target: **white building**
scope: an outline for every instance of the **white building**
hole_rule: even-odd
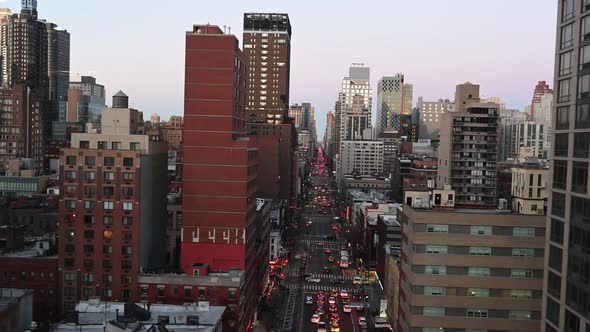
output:
[[[454,111],[454,103],[447,99],[440,99],[437,101],[424,101],[422,97],[419,97],[417,105],[420,120],[419,125],[419,139],[438,139],[440,131],[440,121],[442,114]]]
[[[340,180],[339,182],[343,179],[344,175],[350,174],[357,170],[362,175],[369,175],[383,172],[383,157],[384,147],[382,141],[343,141],[341,145],[342,149],[337,172]]]

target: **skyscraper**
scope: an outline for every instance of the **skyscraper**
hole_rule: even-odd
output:
[[[248,99],[246,105],[246,109],[249,121],[261,120],[265,121],[268,117],[274,119],[280,119],[282,124],[287,115],[289,100],[291,38],[291,27],[288,14],[268,13],[245,13],[243,25],[243,48],[248,60],[250,71],[248,81]]]
[[[9,30],[9,26],[10,18],[12,14],[9,8],[0,8],[0,72],[0,81],[1,85],[5,87],[8,86],[8,81],[9,65],[8,60]]]
[[[531,103],[531,120],[538,120],[545,117],[543,114],[545,108],[540,105],[544,96],[549,95],[553,96],[553,91],[545,81],[539,81],[535,87],[533,93],[533,97]],[[551,109],[551,105],[547,108]],[[542,114],[536,114],[540,112]]]
[[[335,121],[334,117],[334,113],[330,111],[330,112],[327,113],[326,118],[326,127],[323,141],[324,145],[325,155],[329,157],[331,157],[332,156],[334,140]]]
[[[91,123],[94,127],[99,128],[102,111],[106,108],[105,103],[105,88],[103,85],[96,83],[96,78],[89,76],[81,76],[79,80],[69,82],[67,117],[66,116],[68,122],[78,122],[84,124]]]
[[[553,121],[551,174],[553,179],[551,187],[551,200],[547,222],[546,265],[542,331],[550,332],[559,331],[587,331],[590,326],[590,289],[587,284],[590,277],[590,250],[588,225],[590,213],[590,195],[588,189],[588,164],[590,153],[590,48],[588,44],[590,38],[590,6],[584,1],[558,0],[557,35],[554,84],[556,91]]]
[[[398,74],[395,76],[381,78],[378,83],[377,96],[377,129],[378,133],[388,130],[398,131],[400,133],[410,124],[407,117],[411,116],[413,95],[413,85],[404,83],[404,74]]]
[[[48,45],[47,49],[48,61],[47,63],[48,67],[49,90],[48,91],[49,102],[48,123],[61,122],[66,122],[68,89],[69,87],[70,63],[70,34],[65,30],[52,23],[46,23]]]
[[[225,33],[216,25],[196,25],[186,35],[185,98],[183,144],[183,194],[182,211],[183,219],[181,251],[181,268],[187,275],[202,275],[209,272],[226,273],[233,271],[243,271],[240,282],[238,310],[228,314],[234,322],[234,331],[245,331],[249,321],[253,320],[258,298],[263,291],[255,286],[261,280],[255,280],[257,231],[255,226],[257,185],[256,187],[258,151],[246,135],[245,125],[246,121],[247,57],[240,49],[235,35]]]
[[[62,299],[62,311],[73,312],[77,301],[84,300],[95,296],[108,301],[135,301],[138,297],[138,275],[141,270],[155,270],[164,266],[164,253],[160,246],[165,242],[166,224],[167,167],[167,143],[149,140],[149,136],[141,134],[142,127],[138,110],[128,108],[128,97],[120,92],[113,97],[113,107],[103,112],[101,133],[73,133],[70,148],[63,148],[60,160],[60,177],[63,181],[60,188],[64,196],[60,200],[59,256],[60,280]]]

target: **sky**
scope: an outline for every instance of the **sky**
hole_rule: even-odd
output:
[[[241,42],[243,12],[280,12],[289,14],[293,31],[291,62],[291,103],[311,102],[315,107],[319,141],[323,138],[326,113],[333,110],[342,78],[346,76],[351,63],[364,63],[371,68],[371,80],[374,91],[380,77],[404,73],[406,82],[414,85],[414,104],[420,95],[427,100],[453,99],[456,85],[467,81],[480,84],[483,96],[500,96],[510,108],[522,109],[530,102],[535,84],[544,79],[553,87],[555,36],[557,1],[553,0],[379,0],[353,1],[225,0],[219,1],[185,0],[162,1],[150,0],[38,0],[39,17],[67,29],[71,35],[71,75],[91,75],[106,86],[109,105],[111,95],[121,89],[129,95],[131,105],[143,111],[146,119],[156,111],[163,119],[183,113],[184,75],[184,35],[194,24],[207,23],[229,26]],[[16,12],[20,10],[20,0],[0,0],[0,5]]]

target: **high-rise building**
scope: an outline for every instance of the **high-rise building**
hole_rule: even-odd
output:
[[[557,34],[554,87],[556,87],[555,106],[552,117],[553,123],[551,162],[552,185],[547,226],[546,264],[542,332],[563,331],[587,331],[590,326],[590,288],[588,287],[590,258],[590,252],[588,224],[590,213],[590,194],[588,190],[588,159],[590,155],[590,45],[587,45],[590,35],[590,6],[585,2],[569,0],[558,2]]]
[[[468,83],[457,86],[455,105],[458,111],[447,113],[442,115],[441,121],[437,183],[439,188],[449,184],[456,193],[456,204],[470,206],[493,207],[497,205],[497,195],[496,186],[497,182],[496,165],[498,158],[499,130],[499,105],[491,103],[479,103],[479,86]]]
[[[367,130],[371,131],[371,111],[365,108],[364,99],[363,95],[354,95],[351,103],[341,110],[340,121],[340,142],[348,140],[354,140],[371,139],[372,134],[367,136]]]
[[[136,301],[138,297],[138,275],[140,271],[153,271],[163,267],[165,262],[162,246],[165,242],[166,226],[167,164],[167,143],[149,140],[149,136],[141,134],[140,114],[137,110],[128,108],[127,97],[121,92],[113,97],[113,108],[106,109],[102,116],[102,133],[73,133],[71,140],[71,147],[62,149],[60,160],[61,198],[60,202],[59,253],[60,280],[63,312],[74,311],[76,302],[96,296],[109,301]]]
[[[540,105],[544,96],[549,95],[553,96],[553,91],[545,81],[539,81],[535,87],[531,103],[531,110],[530,112],[532,120],[540,120],[547,121],[545,119],[549,120],[550,123],[551,113],[550,109],[552,105]],[[548,103],[546,99],[543,104]]]
[[[339,158],[338,177],[340,181],[347,175],[357,172],[361,175],[381,174],[383,171],[383,142],[379,141],[366,140],[362,141],[342,141],[341,149],[341,157]]]
[[[403,128],[407,128],[410,124],[407,120],[404,127],[402,119],[402,115],[411,116],[413,101],[413,84],[404,83],[404,74],[398,74],[390,77],[383,77],[378,81],[377,96],[377,131],[379,133],[385,130],[392,130],[401,133]]]
[[[302,126],[303,120],[303,115],[304,111],[303,106],[304,105],[294,104],[290,106],[288,113],[289,118],[293,119],[294,124],[295,128],[299,128]]]
[[[101,114],[106,107],[105,102],[105,86],[96,83],[96,78],[89,76],[81,76],[79,81],[73,81],[69,82],[67,116],[67,122],[76,122],[84,125],[91,124],[96,128],[100,128],[101,120]]]
[[[353,63],[349,69],[349,75],[343,78],[340,92],[335,107],[335,138],[334,142],[335,154],[339,154],[342,136],[341,132],[344,120],[343,116],[343,112],[352,107],[355,100],[361,103],[356,108],[359,106],[367,113],[370,120],[370,116],[372,108],[372,90],[370,84],[370,68],[361,63]]]
[[[9,43],[9,28],[10,18],[12,14],[9,8],[0,8],[0,85],[6,88],[9,84],[8,77],[9,69],[8,53]]]
[[[256,286],[260,280],[256,280],[256,244],[259,239],[255,223],[256,214],[257,172],[258,151],[246,135],[246,98],[248,67],[248,57],[240,50],[236,36],[224,33],[217,25],[196,25],[186,35],[186,60],[183,163],[183,194],[182,211],[183,219],[181,253],[181,269],[188,275],[199,275],[203,273],[227,273],[231,271],[244,271],[236,275],[240,279],[238,292],[239,298],[237,309],[225,317],[233,322],[233,331],[245,331],[254,318],[255,309],[262,290]]]
[[[291,46],[291,27],[288,14],[270,13],[245,13],[243,25],[243,48],[248,60],[250,70],[248,80],[248,98],[246,104],[246,109],[249,121],[261,120],[265,121],[269,115],[280,117],[282,123],[287,116],[289,104],[290,66]]]
[[[333,151],[334,147],[334,138],[335,124],[334,113],[330,111],[330,112],[327,113],[326,118],[326,126],[325,133],[323,141],[324,145],[325,155],[331,158],[332,156]]]
[[[43,172],[44,141],[43,136],[43,125],[41,115],[42,110],[41,106],[41,99],[29,88],[21,84],[16,84],[11,88],[0,88],[0,96],[2,115],[0,119],[0,172],[5,171],[7,165],[10,160],[23,158],[32,159],[32,167],[38,175]]]
[[[54,122],[66,122],[68,90],[69,86],[70,66],[70,34],[65,30],[52,23],[46,23],[48,45],[47,49],[48,61],[48,78],[49,88],[48,92],[49,100],[49,110],[48,115],[50,119],[47,120],[52,126]],[[55,138],[52,130],[52,137]]]
[[[418,98],[417,106],[419,114],[419,139],[438,139],[440,134],[440,119],[442,118],[442,114],[452,112],[455,104],[448,99],[440,99],[437,101],[424,101],[422,97]]]

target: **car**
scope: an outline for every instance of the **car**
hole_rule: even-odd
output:
[[[331,304],[336,304],[336,301],[335,297],[330,296],[328,300],[328,303]]]
[[[331,229],[334,231],[338,230],[338,226],[334,225],[334,227],[333,225]]]
[[[353,310],[352,309],[349,305],[344,305],[343,308],[343,312],[348,313],[349,313]]]
[[[336,284],[344,284],[345,282],[344,280],[338,279],[331,279],[331,283]]]
[[[324,253],[327,254],[331,254],[332,252],[332,250],[328,248],[324,250]]]
[[[306,278],[312,276],[308,273],[303,273],[298,277],[302,278]]]
[[[331,235],[327,235],[323,237],[327,240],[335,240],[336,238],[335,236]]]
[[[333,288],[330,292],[330,296],[333,297],[337,297],[339,294],[338,290],[334,289]]]
[[[361,316],[358,317],[358,322],[359,326],[367,326],[367,322],[365,317]]]
[[[328,258],[329,263],[330,262],[334,262],[335,261],[334,257],[330,256]]]
[[[321,316],[325,314],[325,312],[323,306],[318,306],[315,313]]]
[[[325,294],[323,292],[319,292],[319,294],[318,292],[316,296],[317,298],[318,299],[323,299],[325,298]]]
[[[338,311],[338,307],[334,304],[330,304],[328,307],[329,312],[336,312]]]
[[[349,304],[350,302],[350,298],[348,297],[342,297],[341,300],[343,304]]]
[[[330,323],[331,330],[329,331],[334,332],[340,332],[339,323],[336,321],[334,321]]]
[[[320,278],[311,277],[307,277],[305,280],[308,282],[318,283],[322,281],[321,280]]]
[[[323,215],[327,215],[329,213],[327,211],[323,211],[322,213]],[[333,329],[332,331],[334,331]],[[339,329],[338,330],[339,332]]]
[[[308,305],[314,304],[314,300],[313,297],[309,296],[306,296],[305,299],[305,304]]]
[[[349,295],[347,291],[346,290],[342,290],[341,292],[340,290],[340,296],[341,298],[348,297]]]
[[[319,305],[323,305],[325,303],[325,299],[323,298],[319,299],[317,299],[317,304]]]
[[[331,313],[329,317],[329,318],[331,322],[335,321],[339,321],[340,319],[340,317],[338,313]]]
[[[355,285],[362,285],[363,283],[363,281],[361,277],[356,276],[355,278],[354,276],[353,283]]]
[[[319,247],[323,247],[324,245],[324,243],[322,242],[318,242],[317,245]]]
[[[352,293],[352,300],[355,302],[359,302],[361,300],[361,296],[360,294],[355,292],[356,293]]]
[[[323,272],[326,273],[330,273],[330,268],[325,266],[323,269]]]
[[[313,314],[311,318],[311,323],[312,323],[316,324],[320,322],[320,315],[316,314]]]
[[[317,326],[317,332],[327,332],[326,323],[321,321],[320,321]]]

